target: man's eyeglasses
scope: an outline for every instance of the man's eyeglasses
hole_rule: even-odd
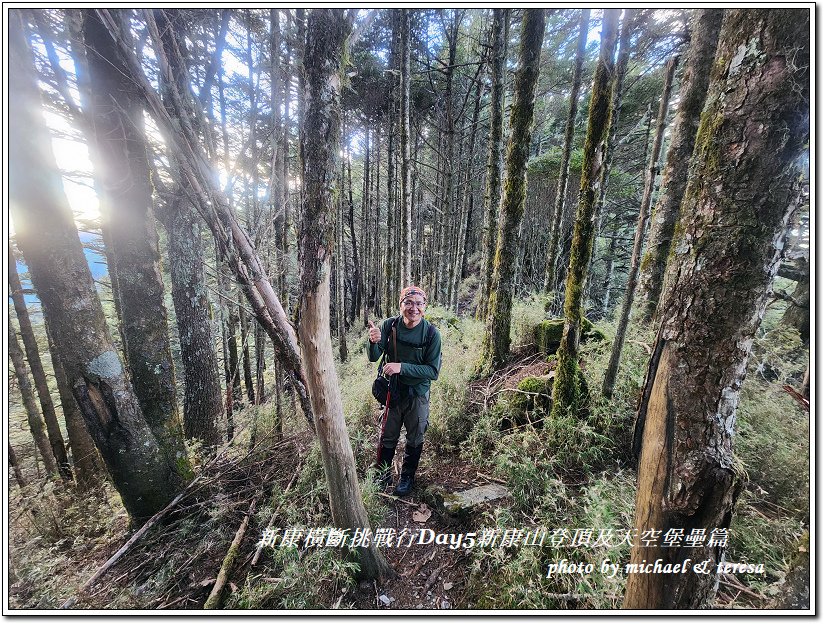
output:
[[[404,300],[403,305],[408,308],[417,307],[418,309],[422,309],[426,306],[426,302],[422,301]]]

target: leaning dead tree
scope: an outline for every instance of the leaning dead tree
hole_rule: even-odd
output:
[[[299,335],[302,348],[324,469],[328,485],[330,506],[335,526],[352,530],[368,528],[369,522],[360,491],[355,461],[346,426],[339,386],[334,366],[330,328],[330,286],[331,260],[335,245],[335,196],[340,193],[337,173],[340,150],[340,91],[345,43],[352,26],[341,10],[315,9],[308,16],[305,65],[306,87],[306,114],[301,150],[302,170],[305,198],[300,231],[299,257],[301,290]],[[356,549],[361,574],[368,578],[379,578],[391,574],[392,570],[374,544]]]
[[[217,184],[217,177],[202,146],[195,121],[198,109],[191,91],[182,92],[175,84],[169,59],[162,43],[159,29],[151,10],[144,10],[142,16],[149,30],[160,71],[169,85],[169,96],[174,116],[167,111],[159,95],[149,82],[136,55],[124,36],[116,12],[108,9],[98,9],[99,15],[118,45],[120,53],[131,77],[145,100],[147,109],[163,135],[194,198],[194,206],[213,234],[219,251],[234,274],[258,321],[272,340],[279,360],[290,375],[302,409],[309,422],[313,423],[313,413],[306,386],[295,329],[290,323],[265,271],[261,260],[249,235],[239,224],[228,198]],[[175,59],[183,66],[183,59]]]

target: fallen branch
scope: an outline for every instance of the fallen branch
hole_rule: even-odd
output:
[[[225,556],[214,586],[209,596],[204,605],[203,609],[216,609],[220,606],[222,591],[228,579],[233,565],[238,553],[240,545],[245,534],[250,519],[254,512],[257,500],[255,498],[252,502]]]
[[[388,498],[396,502],[400,502],[413,507],[417,507],[418,503],[413,502],[405,500],[396,496],[380,492],[377,493],[377,494],[386,498]]]

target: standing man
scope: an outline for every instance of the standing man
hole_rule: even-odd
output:
[[[400,479],[393,493],[398,496],[405,496],[411,492],[420,458],[429,415],[429,392],[431,381],[438,379],[441,362],[441,337],[439,331],[423,317],[427,296],[421,287],[409,286],[401,291],[399,300],[400,316],[386,319],[377,328],[370,320],[368,329],[369,345],[369,360],[374,363],[386,351],[386,360],[382,371],[392,379],[392,393],[380,446],[377,466],[382,484],[387,485],[391,482],[391,466],[402,425],[406,431],[406,445]]]

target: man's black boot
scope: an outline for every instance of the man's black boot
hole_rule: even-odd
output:
[[[414,484],[414,478],[419,463],[422,450],[422,445],[416,447],[412,447],[407,445],[405,449],[404,459],[400,479],[393,493],[397,496],[406,496],[412,491]]]
[[[381,489],[387,488],[392,482],[392,463],[395,452],[395,447],[389,448],[381,446],[378,459],[375,466],[376,470],[376,481]]]

